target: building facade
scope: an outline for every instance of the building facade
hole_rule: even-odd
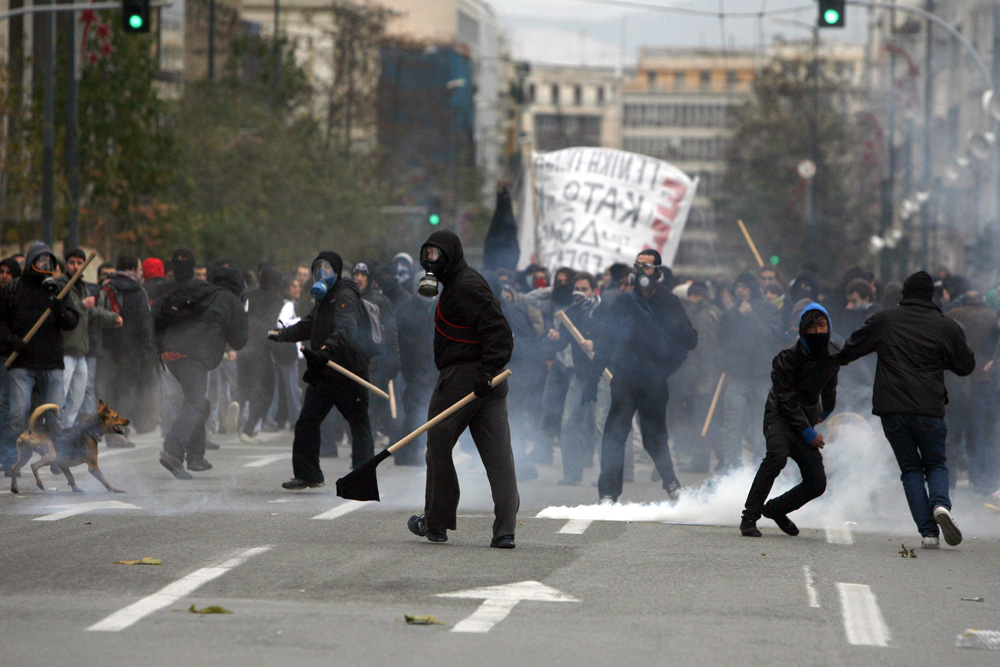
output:
[[[577,146],[619,148],[622,76],[612,68],[590,67],[574,67],[531,63],[521,68],[525,73],[522,87],[525,99],[522,115],[521,131],[536,151],[552,151]]]

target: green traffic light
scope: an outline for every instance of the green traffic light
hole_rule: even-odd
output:
[[[824,12],[823,17],[824,22],[829,25],[833,25],[839,22],[840,18],[840,14],[837,10],[833,9],[829,9]]]
[[[128,21],[129,26],[134,30],[138,30],[142,28],[144,22],[142,16],[135,14],[129,16]]]
[[[428,220],[431,225],[435,225],[435,226],[439,224],[441,219],[439,215],[435,214],[431,214],[428,219]]]
[[[771,265],[776,266],[780,264],[780,260],[779,256],[776,255],[772,255],[769,259]]]

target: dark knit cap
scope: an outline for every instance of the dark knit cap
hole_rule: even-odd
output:
[[[192,249],[184,247],[176,249],[172,255],[171,262],[173,264],[180,263],[195,264],[195,255]]]
[[[919,271],[906,278],[903,285],[902,298],[915,298],[929,301],[933,299],[934,293],[934,282],[931,276],[925,271]]]

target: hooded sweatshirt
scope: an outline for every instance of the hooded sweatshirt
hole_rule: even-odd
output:
[[[47,319],[29,342],[27,350],[19,354],[11,367],[38,370],[48,370],[63,369],[63,331],[73,330],[79,323],[79,312],[65,300],[59,302],[42,285],[43,280],[50,276],[36,272],[32,266],[41,254],[49,254],[55,263],[55,255],[48,246],[39,241],[30,246],[25,259],[25,268],[20,278],[11,283],[0,296],[0,342],[9,354],[12,338],[23,338],[48,308],[52,308],[52,316]]]
[[[512,331],[504,315],[499,301],[490,288],[485,278],[466,264],[460,238],[451,230],[440,230],[431,234],[424,245],[438,247],[447,262],[446,270],[436,273],[442,288],[435,312],[434,350],[436,367],[440,370],[452,365],[476,363],[479,367],[478,374],[492,377],[499,373],[510,361],[514,343]]]
[[[119,313],[123,320],[123,326],[105,331],[103,337],[104,353],[120,357],[139,355],[151,345],[151,323],[149,299],[148,295],[135,277],[126,272],[116,271],[106,286],[102,287],[98,303],[100,307]]]
[[[799,340],[777,354],[772,361],[772,385],[765,407],[765,425],[771,420],[779,419],[784,421],[808,443],[815,439],[816,433],[813,427],[832,413],[836,406],[837,384],[840,362],[836,355],[841,351],[835,344],[827,342],[825,348],[820,350],[810,350],[805,338],[806,334],[805,315],[813,310],[825,314],[832,335],[833,325],[828,312],[818,303],[810,303],[802,312],[799,319]]]

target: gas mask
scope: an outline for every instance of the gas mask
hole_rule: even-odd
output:
[[[658,283],[662,280],[662,273],[659,266],[646,262],[640,263],[634,263],[633,271],[629,276],[629,284],[639,287],[641,289],[648,289]],[[654,273],[650,275],[645,272],[650,268],[655,269]]]
[[[418,293],[423,296],[430,298],[436,296],[439,292],[439,281],[437,276],[444,272],[447,268],[447,261],[443,253],[437,246],[426,245],[421,249],[420,264],[426,273],[420,280],[418,284]]]
[[[311,296],[317,301],[321,301],[336,281],[337,277],[334,273],[332,265],[326,260],[320,259],[315,262],[312,267],[312,276],[315,282],[310,290]]]
[[[32,267],[35,272],[40,274],[51,275],[55,273],[55,262],[53,257],[47,253],[43,253],[36,258],[32,264]]]

